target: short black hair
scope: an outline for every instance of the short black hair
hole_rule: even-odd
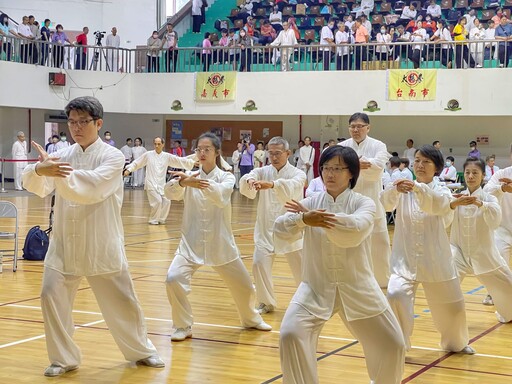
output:
[[[444,167],[444,160],[441,152],[433,146],[431,145],[424,145],[415,151],[415,156],[418,152],[420,153],[424,156],[433,161],[434,164],[436,168],[436,171],[435,176],[439,176],[442,171]]]
[[[132,138],[131,139],[130,137],[126,139],[126,142],[133,141]]]
[[[439,140],[435,140],[432,144],[434,146],[441,143],[440,142]]]
[[[52,140],[54,138],[59,139],[59,136],[57,135],[52,135]]]
[[[103,107],[99,100],[94,97],[90,96],[84,96],[82,97],[78,97],[70,101],[65,108],[65,113],[68,118],[70,113],[72,110],[79,111],[87,112],[93,119],[103,119]]]
[[[355,151],[352,148],[338,145],[337,145],[326,148],[322,153],[320,157],[319,164],[319,171],[323,180],[323,178],[321,170],[324,164],[328,161],[338,156],[344,162],[352,176],[349,187],[351,189],[355,188],[360,172],[360,166],[359,157]]]
[[[210,32],[205,32],[204,37],[206,39],[210,37]]]
[[[397,156],[392,156],[389,160],[390,166],[392,167],[396,167],[398,168],[401,164],[402,163],[401,159]]]
[[[465,161],[463,165],[463,170],[465,170],[466,166],[469,164],[473,163],[479,167],[482,171],[483,174],[485,174],[485,170],[486,166],[485,162],[480,158],[472,157],[468,157]]]
[[[477,144],[477,142],[473,140],[474,141],[472,141],[468,144],[471,146],[472,145],[476,146]]]
[[[51,22],[51,20],[47,18],[47,19],[44,20],[44,24],[48,23],[46,22]]]
[[[450,160],[453,164],[455,160],[453,156],[448,156],[447,155],[446,160]]]
[[[175,140],[174,142],[179,144],[180,145],[181,145],[181,141],[179,140]]]
[[[393,156],[397,156],[398,157],[399,156],[398,152],[395,151],[390,154]]]
[[[358,112],[356,113],[354,113],[349,119],[349,124],[354,121],[359,120],[361,120],[367,124],[370,124],[370,120],[368,115],[366,113]]]
[[[106,134],[111,135],[111,132],[107,130],[107,131],[104,132],[104,136],[108,135]]]
[[[404,167],[409,167],[410,163],[410,161],[407,157],[405,158],[400,158],[402,164],[403,163],[406,166]]]

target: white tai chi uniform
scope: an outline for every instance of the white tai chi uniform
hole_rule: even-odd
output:
[[[315,194],[325,192],[326,189],[321,177],[322,176],[319,176],[311,181],[308,186],[305,193],[305,196],[308,197],[314,196]]]
[[[166,221],[170,208],[171,204],[170,200],[165,197],[164,193],[164,189],[168,167],[190,170],[194,167],[195,162],[190,159],[179,157],[163,151],[159,154],[153,150],[145,153],[126,167],[129,173],[146,166],[146,171],[145,188],[151,209],[150,213],[149,222],[153,224],[158,223],[162,224]]]
[[[412,147],[410,148],[406,148],[408,149],[404,150],[403,157],[408,159],[409,161],[409,167],[412,168],[415,158],[415,154],[417,150],[416,148]]]
[[[16,140],[13,144],[12,149],[12,160],[27,160],[27,142],[25,141]],[[22,190],[22,175],[24,168],[29,164],[25,161],[17,161],[13,163],[14,171],[14,186],[16,190]]]
[[[169,268],[166,281],[167,293],[172,309],[173,326],[177,329],[190,327],[193,323],[193,317],[191,305],[187,297],[191,290],[191,279],[196,270],[204,265],[212,267],[225,282],[236,304],[242,325],[246,327],[253,327],[263,322],[260,314],[255,310],[254,301],[254,288],[249,274],[242,261],[232,233],[231,222],[231,196],[236,178],[231,173],[222,171],[217,167],[207,174],[200,170],[199,178],[208,180],[211,186],[202,190],[197,188],[181,187],[177,179],[170,180],[165,187],[166,196],[173,200],[184,200],[184,207],[181,232],[182,236],[174,258]]]
[[[512,178],[512,166],[496,171],[484,188],[484,191],[489,193],[497,197],[502,209],[502,219],[500,225],[495,232],[495,240],[500,254],[509,266],[512,249],[512,194],[510,193],[503,192],[501,188],[502,184],[499,180],[502,178]]]
[[[133,148],[127,145],[124,145],[124,146],[120,148],[120,150],[123,154],[125,158],[125,162],[128,163],[130,162],[133,157],[132,149]]]
[[[236,180],[235,184],[235,188],[239,188],[240,175],[240,171],[239,164],[241,156],[241,153],[238,149],[233,152],[231,160],[232,160],[233,166],[233,172]]]
[[[55,191],[56,198],[54,226],[46,259],[42,285],[41,301],[48,354],[51,363],[65,368],[79,365],[81,360],[80,350],[72,338],[75,329],[72,317],[72,306],[81,280],[85,276],[94,293],[103,316],[116,343],[127,360],[136,361],[157,354],[156,349],[147,337],[146,327],[143,313],[135,293],[129,272],[124,247],[124,236],[121,215],[123,192],[122,172],[125,158],[120,151],[98,139],[84,151],[77,143],[55,153],[61,162],[69,162],[73,170],[66,178],[41,177],[36,174],[34,164],[28,165],[23,174],[24,186],[42,198]]]
[[[371,237],[371,257],[370,259],[375,276],[381,288],[387,287],[389,279],[391,247],[390,246],[390,240],[387,228],[386,213],[379,200],[379,195],[383,188],[382,183],[382,173],[390,157],[385,143],[367,136],[365,140],[358,144],[352,139],[345,140],[338,145],[349,147],[355,150],[362,160],[371,162],[371,167],[368,169],[361,169],[357,184],[353,190],[371,198],[375,202],[377,211],[376,212],[373,230]]]
[[[106,37],[105,48],[109,47],[111,49],[107,49],[107,58],[108,70],[114,72],[119,72],[119,52],[118,48],[120,47],[120,36],[116,34],[116,35],[111,34]]]
[[[257,298],[258,302],[276,307],[277,303],[272,280],[272,268],[275,255],[285,255],[297,285],[301,282],[301,260],[302,238],[298,238],[294,242],[282,241],[274,238],[273,228],[276,218],[286,212],[285,204],[293,199],[297,201],[303,199],[303,191],[306,180],[306,174],[287,162],[279,171],[272,165],[254,169],[249,173],[243,176],[240,181],[240,193],[250,199],[255,199],[258,194],[257,190],[249,188],[248,180],[252,179],[256,181],[270,181],[274,183],[274,188],[259,191],[256,222],[254,232],[254,238],[255,246],[253,258],[253,274],[255,282]]]
[[[314,171],[313,167],[315,159],[315,148],[309,144],[309,146],[303,145],[299,150],[299,160],[296,166],[307,174],[307,179],[308,185],[314,178]]]
[[[318,384],[316,353],[318,338],[325,322],[338,313],[347,327],[362,345],[370,378],[374,384],[400,384],[404,366],[405,346],[399,325],[373,274],[369,261],[370,239],[376,207],[373,201],[367,197],[348,189],[335,199],[326,192],[307,198],[301,202],[308,209],[323,209],[336,215],[337,223],[332,229],[307,226],[302,220],[302,214],[287,213],[277,219],[274,229],[275,235],[285,241],[292,241],[304,232],[303,267],[303,278],[282,320],[280,332],[280,353],[284,384]]]
[[[134,187],[141,186],[145,183],[145,167],[138,169],[133,172],[133,185]],[[132,156],[133,160],[137,160],[140,157],[145,153],[147,152],[146,148],[142,146],[135,146],[131,148],[132,150]]]
[[[428,184],[416,182],[412,192],[405,194],[399,193],[394,185],[390,185],[381,193],[381,200],[386,210],[391,211],[396,208],[395,228],[391,259],[391,275],[387,293],[390,304],[400,323],[408,350],[411,346],[410,338],[413,332],[414,318],[414,303],[417,286],[422,283],[435,326],[441,335],[441,348],[451,351],[460,351],[467,346],[469,340],[464,301],[446,230],[453,219],[453,211],[450,207],[451,197],[450,190],[435,180]]]
[[[501,221],[501,208],[496,197],[489,194],[480,188],[470,195],[475,196],[484,203],[482,207],[472,205],[455,207],[455,214],[450,233],[451,250],[454,255],[460,282],[468,274],[474,274],[481,283],[485,285],[492,298],[498,313],[498,320],[505,322],[512,321],[512,273],[505,261],[500,255],[495,243],[494,232]],[[469,191],[463,191],[464,194],[469,195]]]

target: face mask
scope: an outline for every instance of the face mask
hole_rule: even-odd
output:
[[[476,149],[477,148],[473,146],[469,148],[472,150],[472,151]]]
[[[61,29],[57,29],[57,32],[61,33],[63,30]]]
[[[381,34],[385,34],[386,32],[386,30],[385,29],[381,29],[380,33],[381,31]]]
[[[430,18],[426,18],[426,21],[429,22],[430,22],[431,19]]]
[[[451,161],[446,161],[445,163],[446,167],[450,167],[452,165]]]
[[[110,137],[112,136],[109,135],[105,136],[106,141],[107,140],[110,140],[112,138]]]
[[[65,142],[67,138],[65,137],[67,136],[61,136],[60,139],[62,142]]]
[[[334,26],[334,24],[329,24],[328,26],[331,30]]]

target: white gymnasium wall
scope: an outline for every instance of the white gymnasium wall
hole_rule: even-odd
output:
[[[117,27],[118,33],[121,38],[121,46],[127,48],[133,48],[137,45],[145,44],[152,31],[157,28],[156,15],[156,0],[119,0],[97,1],[71,0],[0,0],[0,9],[20,23],[23,15],[34,15],[41,24],[47,18],[51,19],[53,28],[58,24],[62,24],[65,30],[81,31],[84,26],[88,26],[90,30],[88,38],[92,43],[94,38],[92,32],[99,30],[105,31],[109,34],[113,25]]]

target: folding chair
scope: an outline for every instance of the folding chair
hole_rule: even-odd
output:
[[[17,268],[18,242],[18,214],[17,207],[13,203],[6,201],[0,201],[0,219],[14,219],[15,223],[14,232],[8,231],[0,231],[0,240],[6,240],[10,239],[14,240],[14,246],[13,267],[13,272],[16,272]],[[1,221],[1,227],[7,226],[7,223],[4,224],[4,220]],[[7,249],[7,251],[11,251],[12,249]]]

